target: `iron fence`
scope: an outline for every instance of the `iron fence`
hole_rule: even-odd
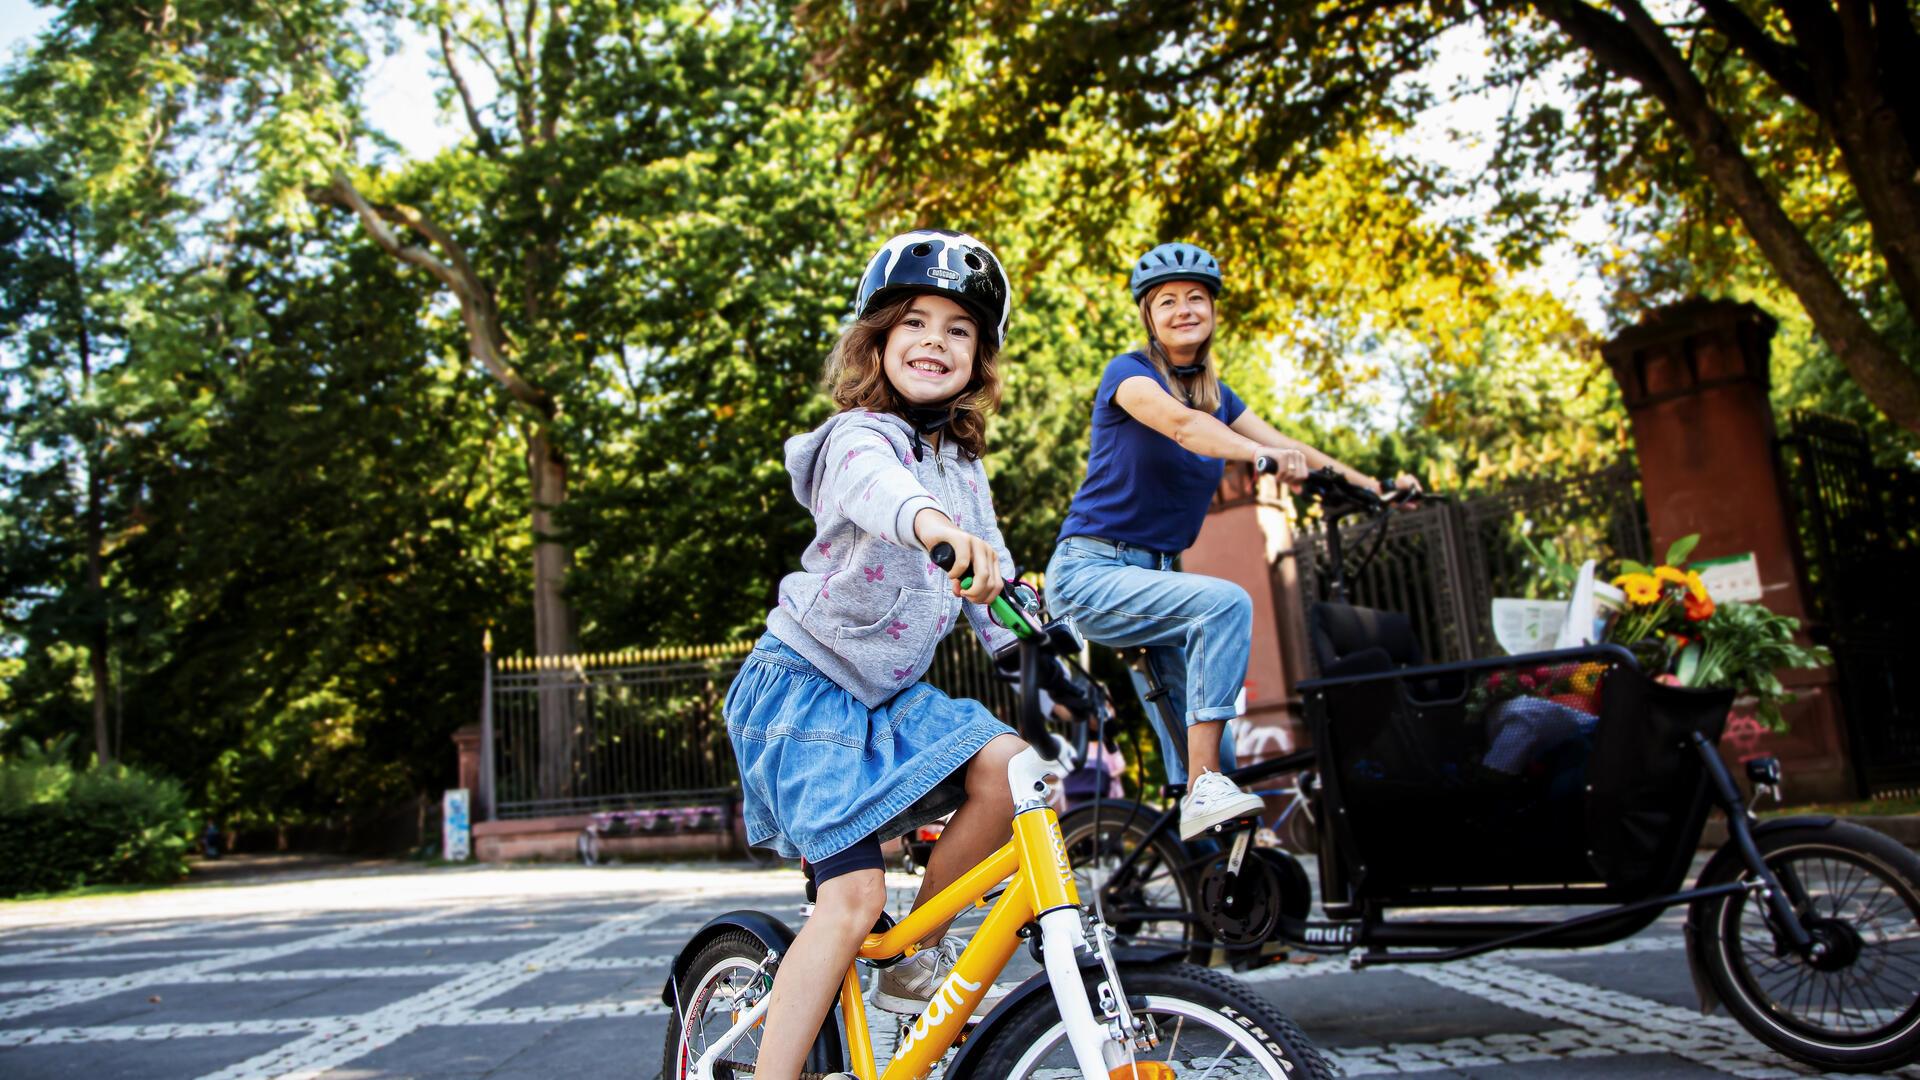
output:
[[[752,645],[740,644],[573,656],[489,659],[483,695],[481,812],[486,819],[523,818],[704,803],[738,796],[738,776],[721,709],[728,687]],[[991,661],[970,628],[961,627],[941,642],[925,680],[953,696],[982,700],[1002,721],[1012,722],[1017,700],[1010,686],[993,675]]]
[[[1911,662],[1920,645],[1914,617],[1920,603],[1920,471],[1876,465],[1865,432],[1845,420],[1798,412],[1780,446],[1783,468],[1795,496],[1817,638],[1831,648],[1859,787],[1862,794],[1883,795],[1920,790],[1920,671]]]
[[[1491,619],[1492,598],[1556,596],[1563,592],[1536,551],[1550,538],[1564,555],[1579,562],[1591,557],[1608,566],[1623,558],[1646,561],[1650,544],[1636,470],[1619,465],[1583,476],[1528,484],[1456,501],[1435,502],[1362,525],[1350,519],[1341,532],[1348,565],[1350,603],[1408,614],[1425,655],[1432,661],[1449,662],[1500,654]],[[1300,561],[1301,596],[1307,605],[1326,599],[1331,574],[1324,528],[1304,529],[1281,559],[1312,553]],[[1389,530],[1376,555],[1357,575],[1352,572],[1374,546],[1378,527]]]

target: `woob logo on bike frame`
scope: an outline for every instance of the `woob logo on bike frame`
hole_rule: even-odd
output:
[[[1050,830],[1053,849],[1060,878],[1063,884],[1069,888],[1074,888],[1074,877],[1064,841],[1062,829],[1056,818],[1051,824]]]
[[[955,971],[951,973],[932,997],[926,1010],[915,1022],[902,1040],[896,1052],[896,1057],[904,1058],[915,1044],[931,1031],[944,1027],[949,1020],[957,1016],[962,1018],[971,1012],[971,1007],[962,995],[976,993],[981,989],[981,984],[966,980]]]

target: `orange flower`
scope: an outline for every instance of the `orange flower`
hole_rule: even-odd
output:
[[[1685,616],[1690,621],[1699,622],[1707,619],[1713,615],[1715,608],[1714,602],[1705,592],[1704,588],[1697,593],[1690,591],[1685,600]]]

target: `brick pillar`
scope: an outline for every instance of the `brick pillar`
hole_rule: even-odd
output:
[[[1279,557],[1292,547],[1291,506],[1277,496],[1273,479],[1257,476],[1248,463],[1230,462],[1197,541],[1182,556],[1181,569],[1235,582],[1245,588],[1253,600],[1252,646],[1247,678],[1248,714],[1240,723],[1236,747],[1244,765],[1305,745],[1304,715],[1292,690],[1295,681],[1308,677],[1302,610],[1293,560]]]
[[[1693,300],[1655,311],[1601,350],[1621,388],[1630,415],[1656,560],[1674,540],[1696,532],[1702,536],[1694,558],[1754,553],[1762,585],[1762,602],[1777,613],[1808,619],[1806,579],[1786,483],[1776,451],[1776,430],[1769,396],[1770,344],[1776,321],[1749,303]],[[1852,798],[1854,791],[1832,668],[1782,674],[1782,679],[1800,698],[1784,711],[1791,730],[1785,735],[1765,734],[1749,716],[1736,716],[1722,745],[1734,761],[1766,752],[1779,756],[1785,766],[1787,795],[1797,801]]]
[[[451,736],[457,751],[457,787],[469,791],[470,806],[476,806],[479,796],[481,728],[477,722],[458,728]],[[482,820],[477,813],[471,813],[474,820]]]

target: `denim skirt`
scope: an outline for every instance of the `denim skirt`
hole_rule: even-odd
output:
[[[745,661],[728,692],[723,710],[742,781],[743,813],[749,844],[816,862],[870,836],[882,842],[955,811],[965,800],[964,765],[993,738],[1012,731],[976,701],[951,698],[927,683],[914,684],[876,708],[869,708],[770,633],[766,634]]]

